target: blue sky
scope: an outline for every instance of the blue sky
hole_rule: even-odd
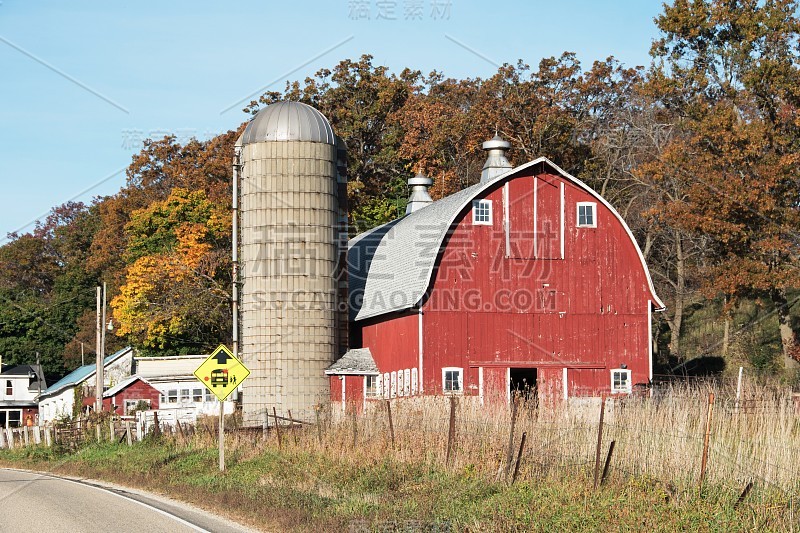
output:
[[[177,1],[101,2],[26,0],[0,0],[0,244],[7,232],[31,229],[30,224],[53,207],[71,199],[89,202],[95,196],[113,194],[125,183],[124,169],[141,146],[141,139],[171,133],[184,140],[192,136],[203,139],[236,127],[247,118],[241,104],[266,89],[281,90],[286,80],[302,79],[345,58],[357,58],[366,52],[395,72],[407,66],[427,72],[435,69],[455,78],[491,76],[500,64],[521,59],[534,66],[544,57],[575,51],[585,67],[612,54],[627,66],[649,64],[648,49],[657,32],[652,19],[663,9],[660,0],[622,0],[601,2],[589,0],[509,0],[495,4],[468,0],[337,0],[294,2],[237,2]]]

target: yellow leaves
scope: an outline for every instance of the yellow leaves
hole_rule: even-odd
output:
[[[126,229],[130,234],[127,256],[129,261],[125,282],[120,289],[120,294],[111,301],[115,316],[121,324],[116,333],[121,336],[133,336],[145,347],[163,349],[178,344],[192,332],[201,329],[203,320],[213,320],[205,310],[206,299],[211,298],[215,304],[228,297],[220,287],[224,281],[216,279],[227,271],[228,262],[220,259],[228,256],[231,222],[227,210],[209,201],[204,192],[177,188],[166,199],[134,213]]]

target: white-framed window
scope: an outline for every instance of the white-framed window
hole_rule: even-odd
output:
[[[492,200],[480,199],[478,200],[473,200],[472,206],[473,206],[472,212],[473,216],[473,224],[480,225],[492,225]]]
[[[13,396],[13,381],[11,380],[6,380],[6,393],[5,391],[6,396]]]
[[[20,427],[22,424],[22,410],[9,410],[7,413],[8,420],[7,418],[8,427]]]
[[[380,379],[380,376],[374,375],[366,375],[364,387],[365,393],[365,398],[373,398],[380,397],[378,383]]]
[[[446,394],[461,394],[463,391],[463,369],[456,367],[446,367],[442,369],[443,391]]]
[[[138,407],[142,407],[146,406],[148,410],[150,407],[150,399],[125,399],[124,402],[124,414],[129,415],[135,412]]]
[[[178,390],[176,389],[172,389],[167,391],[167,403],[177,403],[178,401]]]
[[[204,391],[205,395],[205,401],[208,402],[214,401],[216,398],[211,390],[207,389]]]
[[[631,371],[628,369],[620,369],[611,369],[611,393],[629,393],[632,391],[631,378]]]
[[[202,403],[203,401],[203,389],[201,388],[194,388],[192,392],[192,401],[196,403]]]
[[[577,202],[577,227],[589,227],[593,228],[597,227],[596,210],[596,203],[592,202]]]
[[[189,403],[191,400],[191,389],[181,389],[181,395],[180,397],[181,403]]]
[[[410,369],[406,369],[403,371],[404,377],[404,382],[403,395],[408,397],[411,393],[411,382]]]
[[[391,390],[390,397],[394,399],[397,395],[397,372],[392,371],[394,372],[391,372]]]
[[[390,397],[391,388],[390,381],[390,374],[388,373],[384,373],[383,378],[383,395],[385,399],[389,399]]]
[[[412,368],[411,371],[411,393],[412,395],[416,395],[418,391],[418,382],[417,384],[418,377],[418,373],[417,368]]]

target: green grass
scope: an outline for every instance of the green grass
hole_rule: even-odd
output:
[[[543,479],[526,479],[512,486],[485,478],[471,465],[450,469],[423,460],[405,463],[389,453],[377,459],[346,452],[335,446],[312,450],[285,444],[281,452],[270,442],[246,442],[232,438],[228,446],[228,469],[223,475],[218,472],[217,451],[213,444],[196,440],[185,446],[166,438],[133,445],[89,444],[70,454],[42,447],[0,451],[0,465],[96,478],[163,493],[239,519],[250,525],[269,530],[294,531],[375,530],[457,531],[742,531],[789,530],[791,517],[785,498],[770,499],[767,493],[756,496],[734,510],[738,488],[711,486],[700,497],[695,490],[671,493],[659,482],[639,477],[613,477],[609,484],[593,492],[589,471],[575,470]]]

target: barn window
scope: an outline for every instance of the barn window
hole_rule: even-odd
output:
[[[368,375],[365,378],[365,394],[366,398],[375,398],[380,396],[379,387],[380,376]]]
[[[611,372],[611,393],[630,393],[632,389],[631,386],[631,371],[628,369],[613,369]]]
[[[492,201],[483,199],[482,200],[473,200],[473,224],[480,225],[492,225]]]
[[[577,227],[597,227],[596,218],[596,203],[592,202],[579,202],[577,205]]]
[[[447,367],[442,369],[443,383],[443,389],[444,393],[457,394],[461,394],[463,390],[463,368]]]

